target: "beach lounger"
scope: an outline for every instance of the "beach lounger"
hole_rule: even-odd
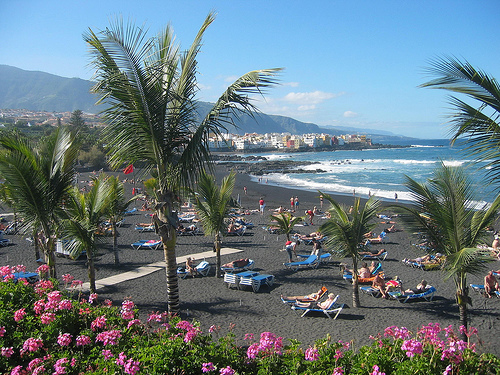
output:
[[[143,249],[152,249],[157,250],[162,244],[163,243],[159,240],[140,240],[136,242],[131,244],[131,246],[136,250]]]
[[[137,211],[137,207],[136,209],[135,207],[131,209],[124,212],[125,215],[130,215],[136,212]]]
[[[470,284],[470,286],[473,290],[482,294],[482,295],[486,295],[485,288],[483,284]],[[498,291],[494,291],[493,293],[496,297],[500,298],[500,292]]]
[[[362,292],[377,298],[377,297],[381,296],[381,294],[380,290],[371,286],[362,286],[360,289]]]
[[[319,260],[321,262],[328,262],[332,254],[330,253],[324,253],[320,255]],[[311,255],[309,254],[297,254],[297,257],[303,258],[307,258]]]
[[[400,302],[405,303],[411,300],[419,299],[423,299],[426,301],[432,301],[433,298],[436,291],[436,290],[433,286],[429,286],[427,290],[425,292],[421,293],[410,294],[406,294],[398,292],[391,292],[387,293],[392,297],[390,298],[396,299]]]
[[[239,282],[241,277],[251,277],[255,276],[259,274],[259,272],[253,271],[243,271],[245,272],[235,273],[225,273],[224,276],[224,281],[227,285],[228,289],[234,286],[237,288],[239,287]]]
[[[207,276],[209,273],[211,266],[208,261],[203,260],[195,268],[196,273],[194,274],[199,274],[203,276]],[[177,274],[179,278],[185,279],[189,273],[184,267],[179,267],[177,270]]]
[[[261,288],[260,287],[265,285],[269,287],[271,287],[274,283],[274,277],[273,275],[263,274],[258,274],[254,276],[240,276],[238,284],[238,288],[242,289],[241,288],[242,285],[246,285],[251,286],[254,292],[259,292],[257,291]]]
[[[245,233],[247,228],[244,226],[243,226],[234,231],[228,232],[226,232],[226,235],[230,236],[232,235],[243,236]]]
[[[283,263],[285,267],[289,268],[295,272],[296,271],[302,266],[307,267],[317,268],[319,264],[319,261],[317,256],[313,254],[306,259],[302,261]]]
[[[25,279],[31,284],[33,284],[39,281],[39,274],[34,272],[15,272],[14,274],[13,272],[14,278],[14,282],[17,283],[19,279]]]
[[[2,238],[0,240],[0,247],[2,247],[9,246],[11,243],[12,242],[8,239]]]
[[[232,273],[245,270],[252,270],[254,267],[254,261],[255,260],[249,259],[247,264],[240,267],[221,267],[221,271],[228,273]]]
[[[345,304],[338,304],[337,301],[340,295],[337,295],[332,301],[331,305],[325,309],[309,307],[305,307],[296,305],[292,305],[291,308],[296,311],[303,312],[300,317],[303,317],[311,312],[321,312],[325,314],[329,319],[336,319],[342,310]]]
[[[411,267],[420,269],[425,271],[436,270],[440,270],[444,261],[444,257],[440,258],[433,257],[435,258],[433,259],[437,259],[439,263],[421,263],[409,260],[410,259],[403,259],[402,262],[404,264]]]
[[[196,216],[194,215],[185,215],[183,216],[179,216],[179,222],[184,223],[190,223],[194,220]]]

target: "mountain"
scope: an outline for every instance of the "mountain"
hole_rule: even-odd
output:
[[[97,113],[102,109],[95,106],[98,97],[90,93],[93,82],[76,78],[66,78],[43,72],[23,70],[12,66],[0,65],[0,108],[9,109],[25,109],[35,111],[60,112],[72,111],[79,109],[88,113]],[[241,134],[248,133],[279,133],[288,132],[292,134],[323,133],[338,135],[349,133],[365,134],[370,136],[375,143],[391,143],[412,139],[381,131],[376,133],[372,130],[340,127],[323,128],[313,123],[305,123],[286,116],[272,115],[258,113],[253,116],[243,115],[235,119],[236,127],[229,126],[228,130],[233,133]],[[205,102],[198,102],[200,116],[204,116],[208,112],[212,105]]]

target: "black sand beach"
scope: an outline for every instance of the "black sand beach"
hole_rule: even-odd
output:
[[[238,173],[234,196],[240,193],[241,203],[245,209],[257,210],[260,196],[266,201],[266,214],[253,213],[246,218],[256,225],[243,236],[225,237],[223,247],[242,249],[241,253],[221,258],[223,263],[240,258],[249,258],[255,261],[255,271],[275,275],[275,284],[270,288],[263,287],[257,294],[247,290],[228,289],[221,278],[214,278],[214,265],[209,277],[179,279],[182,316],[199,321],[205,333],[211,325],[221,326],[221,335],[231,330],[241,345],[245,333],[259,334],[267,330],[287,339],[298,339],[304,347],[329,334],[333,340],[354,341],[354,347],[372,343],[368,336],[380,333],[388,326],[404,326],[413,331],[430,322],[437,322],[443,327],[451,325],[458,329],[458,308],[454,302],[454,285],[452,280],[444,282],[441,271],[425,271],[405,266],[400,259],[423,255],[411,244],[414,240],[405,230],[389,234],[387,244],[373,245],[374,249],[384,247],[389,254],[383,265],[386,277],[400,276],[406,288],[414,287],[424,278],[438,290],[432,302],[414,302],[403,304],[396,301],[377,298],[361,293],[361,308],[352,308],[352,286],[342,279],[338,265],[344,259],[336,259],[315,269],[308,268],[293,272],[282,266],[287,259],[286,252],[281,251],[286,240],[284,235],[272,235],[262,228],[269,223],[270,211],[282,205],[288,209],[290,196],[299,196],[301,213],[320,204],[317,193],[288,189],[251,182],[248,176]],[[119,230],[120,264],[115,266],[110,243],[104,245],[96,263],[98,279],[136,268],[140,266],[163,260],[163,250],[133,250],[130,244],[138,240],[158,238],[154,233],[139,233],[133,229],[136,223],[149,221],[141,210],[126,218],[126,224]],[[161,270],[146,276],[117,284],[97,291],[101,300],[109,297],[117,306],[126,298],[131,298],[140,310],[142,319],[151,311],[164,311],[166,307],[166,293],[165,272]],[[478,350],[500,355],[497,336],[500,325],[500,300],[485,298],[471,290],[473,305],[470,309],[470,326],[477,327],[482,344]],[[341,295],[338,301],[347,305],[336,320],[330,320],[324,315],[313,315],[303,318],[280,301],[280,295],[301,295],[317,291],[323,284],[330,292]],[[30,272],[37,268],[33,249],[22,235],[5,236],[15,244],[0,249],[0,265],[25,264]],[[200,236],[182,236],[178,238],[177,256],[199,253],[212,250],[213,238]],[[68,273],[83,281],[88,281],[85,260],[72,261],[64,258],[57,258],[58,277]],[[315,231],[324,220],[315,217],[314,226],[296,227],[303,234]],[[469,276],[468,283],[482,283],[482,276]],[[310,246],[302,244],[297,248],[304,253],[311,250]],[[338,199],[350,204],[353,197],[338,197]],[[375,232],[380,232],[387,224],[379,223]],[[499,263],[488,265],[488,269],[500,269]],[[127,194],[131,191],[133,185],[126,183]],[[396,218],[396,228],[403,228]],[[206,260],[215,265],[214,257]],[[87,175],[81,175],[81,180],[88,180]],[[220,176],[228,171],[219,171]],[[248,194],[243,193],[246,185]]]

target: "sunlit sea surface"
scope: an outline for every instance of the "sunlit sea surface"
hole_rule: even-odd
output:
[[[482,205],[493,201],[495,195],[493,186],[487,186],[484,182],[484,171],[478,171],[478,167],[484,167],[485,163],[468,167],[471,160],[466,158],[461,148],[456,146],[450,147],[448,140],[417,140],[408,148],[388,148],[369,150],[362,150],[322,152],[286,153],[275,152],[271,153],[256,153],[250,155],[263,156],[270,160],[285,160],[312,161],[316,164],[299,167],[306,170],[322,169],[326,173],[272,174],[262,176],[261,183],[312,191],[320,190],[327,193],[365,197],[374,195],[386,201],[394,201],[396,193],[399,201],[411,201],[411,196],[404,186],[405,174],[419,182],[424,182],[432,176],[434,170],[439,167],[441,162],[449,166],[463,166],[468,168],[475,187],[475,204]],[[252,176],[253,181],[259,181],[259,176]]]

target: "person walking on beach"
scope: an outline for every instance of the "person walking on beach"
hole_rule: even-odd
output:
[[[263,198],[261,197],[259,201],[259,206],[261,215],[265,214],[264,213],[265,207],[265,202]]]
[[[309,225],[314,225],[313,222],[314,214],[312,210],[307,210],[306,209],[305,214],[309,216]]]
[[[294,198],[293,195],[290,199],[290,207],[292,212],[294,212],[294,206],[295,208],[294,203]]]
[[[323,195],[320,195],[319,200],[320,198],[320,207],[322,210],[323,206],[323,198],[324,200]]]
[[[247,187],[245,186],[243,187],[244,193],[246,196],[247,194]]]
[[[295,196],[294,201],[294,207],[295,211],[298,211],[299,205],[299,200],[298,196]]]

